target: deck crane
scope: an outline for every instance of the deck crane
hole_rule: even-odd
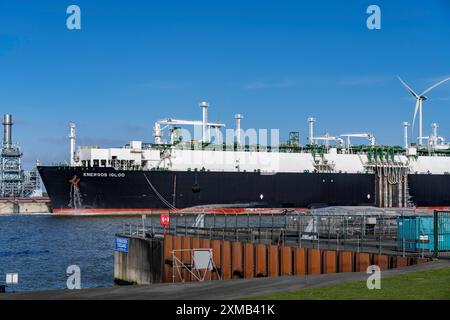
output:
[[[375,147],[376,141],[376,140],[373,134],[369,133],[352,133],[354,134],[348,133],[350,134],[343,134],[339,135],[342,137],[346,137],[347,139],[347,149],[350,149],[351,145],[350,143],[350,139],[351,137],[358,138],[364,138],[368,139],[372,147]]]
[[[183,125],[200,126],[202,129],[202,136],[201,141],[204,143],[210,143],[210,129],[215,127],[216,131],[216,135],[217,135],[220,128],[225,126],[225,124],[219,123],[212,123],[208,122],[208,113],[209,103],[202,101],[199,105],[202,110],[202,120],[192,120],[166,119],[157,121],[154,126],[154,136],[156,144],[162,144],[162,130],[170,126]],[[171,133],[171,143],[173,143],[173,136]],[[165,125],[165,127],[161,129],[161,125]],[[218,137],[216,136],[216,140]]]
[[[185,125],[190,126],[201,126],[203,125],[203,121],[197,120],[187,120],[173,119],[167,118],[169,119],[160,120],[155,123],[154,128],[154,133],[155,143],[157,144],[161,144],[162,142],[161,137],[162,139],[162,131],[168,127],[169,126]],[[209,122],[205,125],[210,128],[221,128],[226,126],[224,125],[226,124]],[[201,138],[206,142],[208,141],[208,137],[209,135],[206,136]],[[162,128],[161,125],[166,125]]]
[[[339,143],[340,146],[343,146],[344,142],[345,141],[341,138],[335,136],[331,136],[327,133],[323,136],[314,137],[314,141],[324,141],[325,143],[326,148],[328,148],[329,144],[330,141],[334,141]]]

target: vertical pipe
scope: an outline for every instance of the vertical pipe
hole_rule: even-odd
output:
[[[309,144],[314,144],[314,124],[316,120],[315,118],[311,117],[308,118],[309,128]]]
[[[382,177],[378,176],[378,191],[379,203],[379,207],[382,207],[383,205],[383,181]],[[381,170],[380,168],[379,170]]]
[[[242,136],[241,123],[241,119],[243,119],[243,118],[242,114],[237,114],[235,115],[236,123],[236,143],[238,146],[241,145],[242,141]]]
[[[436,123],[432,123],[433,137],[432,142],[433,146],[437,145],[438,136],[437,132],[438,124]]]
[[[222,141],[220,133],[220,129],[217,125],[215,128],[215,144],[219,145],[220,143],[221,145]]]
[[[209,141],[207,130],[208,114],[208,110],[209,104],[206,102],[204,101],[200,103],[200,107],[202,108],[202,142],[206,143],[207,142]]]
[[[70,122],[69,124],[70,134],[69,132],[70,146],[70,166],[75,166],[75,139],[76,137],[75,132],[75,128],[76,126],[74,122]]]
[[[386,192],[387,196],[386,201],[386,207],[390,207],[390,185],[388,181],[386,184]]]
[[[10,114],[5,114],[3,123],[4,129],[3,144],[5,148],[10,148],[12,143],[12,126],[13,124],[12,119],[12,115]]]
[[[161,144],[162,142],[161,138],[162,136],[161,127],[160,123],[156,122],[154,126],[154,138],[155,144]]]
[[[388,186],[389,190],[388,188],[389,192],[389,207],[392,207],[393,205],[393,185],[389,183]]]
[[[408,201],[407,203],[408,199],[408,181],[407,174],[404,178],[403,195],[404,207],[407,207]]]
[[[398,196],[397,189],[398,191],[397,184],[393,184],[392,186],[391,184],[392,192],[392,207],[398,207],[397,200]]]
[[[387,177],[385,176],[383,177],[384,183],[384,199],[383,204],[384,202],[384,207],[387,207],[388,205],[388,186]]]
[[[404,148],[407,149],[408,147],[408,131],[409,123],[407,122],[403,122],[404,132]]]

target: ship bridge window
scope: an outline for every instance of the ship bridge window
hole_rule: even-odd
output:
[[[101,165],[102,167],[106,167],[106,160],[101,160]]]
[[[93,167],[99,167],[99,160],[98,159],[94,159],[93,162]]]

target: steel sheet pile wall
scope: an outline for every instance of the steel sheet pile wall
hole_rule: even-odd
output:
[[[225,280],[234,279],[296,275],[315,275],[340,272],[365,272],[368,266],[376,263],[382,270],[412,265],[429,261],[429,258],[406,257],[394,255],[324,249],[283,246],[245,242],[182,236],[165,235],[164,239],[158,238],[145,238],[122,235],[119,236],[128,238],[128,244],[127,252],[114,252],[114,272],[115,282],[119,284],[145,284],[165,282],[197,281],[188,270],[180,270],[181,274],[173,269],[173,250],[180,250],[200,248],[211,248],[213,252],[213,261],[219,273],[211,272],[206,273],[206,279],[216,280],[220,277]],[[192,264],[190,251],[175,251],[175,255],[188,267]]]
[[[245,243],[237,241],[212,240],[181,236],[165,235],[164,242],[164,273],[163,282],[181,281],[177,275],[173,278],[172,250],[177,249],[212,248],[214,262],[223,280],[259,277],[294,275],[315,275],[327,273],[346,272],[366,272],[368,265],[378,264],[382,270],[412,265],[429,261],[429,258],[416,258],[393,255],[323,249],[271,245],[252,243]],[[184,281],[192,281],[195,279],[187,273],[184,273]],[[219,279],[212,271],[211,279]],[[190,261],[186,258],[183,262],[188,265]],[[176,244],[180,243],[181,247]]]

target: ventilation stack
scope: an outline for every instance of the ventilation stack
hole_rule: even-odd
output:
[[[3,145],[4,148],[8,149],[11,147],[12,143],[12,126],[13,124],[12,119],[12,115],[10,114],[5,114],[4,117],[3,124],[4,128]]]
[[[241,121],[243,118],[242,114],[237,114],[235,115],[236,125],[236,143],[238,146],[242,144],[242,136]]]
[[[309,128],[309,144],[314,144],[314,124],[316,121],[316,119],[312,117],[310,117],[308,118]]]
[[[208,124],[208,110],[209,104],[206,102],[204,101],[200,103],[200,107],[202,108],[202,142],[206,143],[209,142],[208,133],[207,122]]]
[[[69,132],[70,146],[70,166],[74,166],[76,165],[75,160],[75,139],[76,137],[75,132],[76,126],[74,122],[70,122],[69,125],[70,134]]]
[[[408,141],[408,129],[410,125],[408,122],[403,122],[404,134],[404,148],[407,149],[408,149],[409,144]]]

